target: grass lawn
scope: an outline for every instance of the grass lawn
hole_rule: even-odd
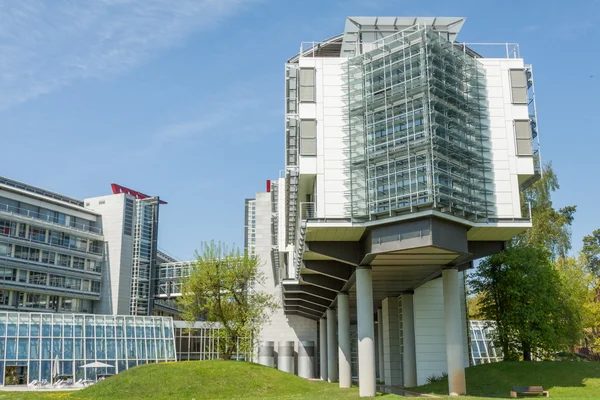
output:
[[[466,369],[467,392],[470,396],[463,398],[474,399],[509,398],[511,386],[542,386],[550,392],[550,399],[600,399],[600,363],[582,362],[501,362],[477,366]],[[409,389],[416,392],[434,394],[443,396],[448,394],[447,378],[436,383]],[[540,395],[534,398],[542,398]]]
[[[205,361],[203,362],[187,362],[152,364],[133,368],[83,390],[79,391],[41,393],[43,389],[38,392],[0,392],[0,400],[67,399],[191,399],[197,400],[216,399],[290,399],[298,400],[321,399],[358,399],[358,388],[342,390],[335,384],[310,381],[270,368],[244,362],[230,361]],[[386,399],[393,400],[401,398],[393,395],[380,395]]]
[[[297,400],[330,399],[358,399],[358,388],[343,390],[336,384],[308,381],[296,376],[254,364],[231,361],[206,361],[154,364],[136,367],[81,391],[61,392],[0,392],[0,400],[69,399],[189,399],[201,400],[212,399],[293,399]],[[541,385],[550,392],[550,399],[600,399],[600,363],[567,362],[516,363],[502,362],[473,367],[466,370],[468,395],[461,399],[487,399],[508,398],[511,385]],[[436,394],[444,397],[447,393],[447,379],[433,384],[408,389],[416,392]],[[401,399],[396,395],[379,395],[386,400]]]

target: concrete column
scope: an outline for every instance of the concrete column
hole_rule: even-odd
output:
[[[384,365],[383,342],[383,324],[382,309],[378,307],[377,311],[378,329],[378,348],[377,346],[378,354],[379,380],[382,381],[384,380]]]
[[[374,397],[376,393],[375,358],[374,335],[373,300],[372,277],[372,272],[370,267],[359,267],[356,271],[356,285],[358,332],[359,383],[359,391],[360,397]]]
[[[350,330],[350,314],[349,297],[348,293],[339,293],[337,298],[338,312],[338,342],[339,346],[338,350],[339,364],[339,384],[340,388],[350,388],[352,384],[351,369],[351,353]]]
[[[414,322],[413,294],[402,294],[402,316],[403,338],[403,369],[404,377],[403,381],[405,387],[412,387],[417,386],[416,359],[415,337]]]
[[[443,288],[444,316],[446,343],[448,379],[450,396],[462,395],[466,394],[466,383],[463,359],[464,347],[462,331],[458,274],[458,270],[454,268],[452,269],[446,269],[442,270]]]
[[[327,309],[327,355],[328,377],[329,382],[338,382],[338,374],[337,355],[338,351],[337,336],[337,326],[336,309]]]
[[[319,348],[320,366],[320,377],[323,381],[327,381],[328,379],[327,351],[327,322],[326,318],[321,318],[319,322],[320,332]]]
[[[280,341],[278,345],[278,369],[283,372],[294,373],[294,349],[295,345],[294,341]]]
[[[265,366],[270,367],[274,366],[274,341],[264,341],[260,343],[258,353],[258,363]]]
[[[303,341],[299,343],[298,352],[298,376],[307,379],[314,379],[314,364],[315,346],[314,341]]]
[[[402,362],[400,336],[398,299],[397,297],[388,297],[383,300],[382,304],[384,355],[384,380],[386,385],[403,386],[402,375]]]

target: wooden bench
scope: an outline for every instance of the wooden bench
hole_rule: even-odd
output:
[[[542,386],[513,386],[510,395],[511,398],[517,398],[517,394],[530,395],[542,395],[545,397],[549,397],[549,391],[544,391]]]

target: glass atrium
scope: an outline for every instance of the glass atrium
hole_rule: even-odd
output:
[[[157,317],[111,316],[70,314],[30,313],[10,313],[0,313],[0,384],[26,384],[36,380],[46,379],[50,383],[53,362],[58,357],[60,364],[60,376],[68,376],[75,381],[82,379],[95,379],[98,374],[115,374],[138,365],[169,361],[176,361],[173,322],[171,318]],[[81,366],[97,361],[114,366],[114,368],[87,369]]]

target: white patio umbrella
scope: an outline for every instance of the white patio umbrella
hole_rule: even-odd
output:
[[[85,369],[90,368],[114,368],[114,366],[104,363],[96,361],[82,366],[80,367]]]
[[[81,366],[81,368],[114,368],[114,366],[104,363],[96,361],[97,362],[94,362]]]

